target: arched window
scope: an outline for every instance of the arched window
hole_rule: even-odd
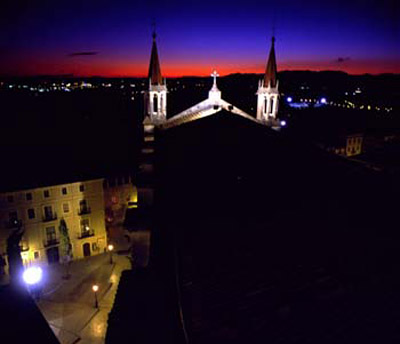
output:
[[[264,114],[267,113],[267,97],[265,97],[264,100],[264,112],[263,110]]]
[[[270,105],[269,114],[272,115],[273,113],[273,107],[275,99],[272,97],[271,97],[270,101]]]
[[[158,99],[157,94],[154,94],[153,101],[153,112],[157,113],[158,111]]]
[[[164,98],[165,97],[161,96],[160,101],[160,111],[163,111],[164,105]]]

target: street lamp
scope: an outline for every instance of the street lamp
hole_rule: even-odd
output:
[[[39,267],[29,267],[24,271],[22,276],[24,281],[27,285],[34,298],[39,299],[40,293],[40,286],[39,284],[42,279],[43,273],[42,269]]]
[[[109,244],[108,247],[108,249],[110,253],[110,264],[113,264],[112,253],[112,252],[114,248],[115,247],[111,244]]]
[[[99,290],[99,286],[98,285],[94,285],[93,284],[92,289],[94,293],[95,299],[95,308],[99,308],[98,306],[97,291]]]

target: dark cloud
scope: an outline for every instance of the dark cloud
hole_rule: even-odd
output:
[[[67,56],[71,57],[80,56],[91,56],[99,54],[97,53],[99,52],[89,51],[87,52],[76,52],[68,54]]]
[[[351,58],[349,57],[339,57],[334,61],[337,63],[341,63],[351,60]]]

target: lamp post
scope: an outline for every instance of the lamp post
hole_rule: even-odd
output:
[[[97,292],[99,288],[98,285],[94,285],[93,284],[92,289],[94,293],[95,299],[95,308],[99,309],[97,308],[99,308],[98,305]]]
[[[111,244],[109,245],[108,246],[108,250],[110,254],[110,264],[113,264],[112,252],[114,248],[115,247]]]

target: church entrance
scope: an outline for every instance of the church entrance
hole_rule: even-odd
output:
[[[59,251],[58,247],[53,247],[48,249],[47,248],[46,252],[48,263],[51,264],[58,263],[59,261]]]
[[[90,243],[87,243],[83,244],[83,253],[84,257],[88,257],[92,255],[91,254]]]

